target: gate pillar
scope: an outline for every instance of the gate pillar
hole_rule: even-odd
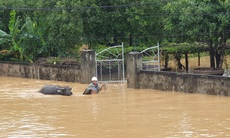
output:
[[[130,88],[139,88],[139,76],[138,78],[139,74],[139,70],[143,69],[142,68],[142,54],[139,52],[130,52],[127,56],[127,87]]]
[[[81,51],[80,61],[81,77],[81,83],[86,84],[90,83],[91,82],[91,78],[94,76],[96,76],[96,72],[95,70],[96,66],[95,51],[91,50],[85,50]]]

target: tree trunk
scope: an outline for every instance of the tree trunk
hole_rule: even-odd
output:
[[[133,46],[133,36],[131,34],[129,37],[129,46]]]
[[[219,62],[217,64],[217,68],[222,68],[224,60],[224,55],[220,54],[219,57],[218,61],[215,62]]]
[[[215,54],[214,49],[212,45],[212,41],[210,39],[209,44],[209,48],[210,62],[210,66],[211,68],[215,68]]]
[[[114,39],[114,45],[117,45],[118,43],[117,35],[115,35],[113,39]]]
[[[224,60],[224,46],[221,46],[219,50],[217,51],[216,52],[216,56],[215,54],[216,58],[216,67],[218,68],[222,68],[222,67]]]
[[[165,62],[164,67],[165,69],[168,68],[169,56],[168,54],[164,53],[165,54],[167,55],[163,56],[165,57]]]
[[[210,51],[209,55],[210,53],[210,66],[211,68],[215,68],[215,56],[214,52]]]
[[[220,55],[217,50],[215,55],[216,61],[216,67],[219,68],[220,56]]]
[[[198,53],[198,66],[200,66],[200,53]]]
[[[188,72],[189,65],[188,60],[188,53],[186,53],[185,56],[185,62],[186,66],[185,69],[186,67],[186,72]]]
[[[176,54],[175,57],[175,58],[177,62],[178,69],[180,69],[184,68],[185,70],[185,67],[181,64],[180,59],[181,61],[181,55],[180,54]]]

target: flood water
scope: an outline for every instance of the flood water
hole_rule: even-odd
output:
[[[84,96],[82,93],[87,85],[83,84],[52,81],[4,77],[0,77],[0,133],[0,137],[19,138],[31,137],[52,138],[72,137],[83,138],[175,138],[230,137],[230,97],[215,96],[200,94],[188,94],[180,92],[165,92],[153,90],[141,90],[129,89],[123,84],[107,84],[107,90],[102,90],[101,94]],[[67,85],[73,88],[73,96],[45,95],[37,92],[45,84]]]

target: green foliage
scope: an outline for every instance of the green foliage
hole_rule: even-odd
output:
[[[229,22],[230,24],[230,13],[229,15],[230,7],[230,2],[227,0],[214,0],[216,1],[208,0],[201,1],[195,0],[189,0],[191,1],[183,0],[177,0],[168,3],[164,8],[164,10],[172,15],[178,15],[176,16],[170,16],[164,20],[165,24],[164,27],[169,33],[179,36],[175,39],[170,40],[176,42],[182,43],[180,42],[189,42],[200,41],[207,42],[210,50],[211,62],[211,66],[215,68],[214,55],[216,58],[217,67],[220,67],[222,62],[220,62],[222,56],[224,56],[224,52],[226,42],[229,37],[230,33],[229,31],[230,27]]]
[[[119,1],[105,1],[93,0],[95,1],[86,2],[84,6],[90,6],[93,8],[85,9],[84,13],[83,22],[83,31],[88,40],[92,46],[96,46],[94,44],[116,45],[122,42],[126,42],[126,45],[130,45],[137,46],[142,44],[147,45],[154,42],[155,44],[158,40],[156,34],[160,34],[160,33],[163,28],[160,18],[163,17],[152,17],[152,13],[158,12],[162,11],[158,1],[152,0],[150,4],[145,4],[145,2],[137,0],[131,1],[127,0]],[[109,8],[104,8],[105,4]],[[128,5],[126,6],[118,6],[120,5]]]
[[[0,30],[0,47],[1,45],[0,50],[9,49],[10,45],[10,40],[11,42],[10,37],[11,36],[2,30]]]
[[[18,1],[12,0],[0,0],[0,50],[10,50],[12,57],[20,61],[34,61],[41,57],[46,57],[50,56],[59,57],[78,57],[77,49],[84,44],[89,45],[90,49],[94,49],[97,53],[109,46],[117,45],[123,42],[125,46],[125,52],[137,51],[141,51],[155,43],[160,41],[161,49],[170,53],[194,53],[208,50],[206,46],[197,46],[195,42],[206,43],[210,49],[213,49],[214,53],[221,54],[226,53],[224,45],[229,38],[230,20],[230,2],[227,0],[206,0],[202,1],[196,0],[177,0],[169,1],[149,0],[148,2],[144,0],[124,0],[114,1],[88,0],[84,1],[80,0],[60,0],[52,1],[42,0],[32,1],[22,0]],[[118,51],[111,51],[115,53]]]
[[[140,49],[138,45],[149,45],[157,42],[157,38],[156,34],[159,34],[163,26],[159,17],[155,18],[151,17],[151,14],[155,12],[160,12],[161,8],[161,4],[156,0],[151,0],[150,4],[146,4],[145,1],[141,1],[135,0],[130,2],[129,0],[115,1],[104,1],[94,0],[90,1],[70,0],[44,1],[46,0],[30,1],[23,0],[15,2],[14,0],[2,0],[0,8],[7,9],[0,12],[1,17],[10,14],[10,17],[4,17],[4,25],[2,25],[3,30],[12,36],[12,48],[14,52],[18,52],[19,60],[35,60],[39,57],[52,56],[58,57],[63,56],[69,56],[75,54],[74,51],[76,45],[88,44],[90,48],[97,49],[98,45],[116,45],[123,42],[127,45],[133,45],[136,50]],[[24,10],[19,10],[11,13],[6,7],[21,8]],[[3,26],[9,26],[7,29]],[[28,51],[33,51],[30,53],[26,52]]]
[[[10,58],[19,61],[31,61],[36,59],[37,57],[38,59],[39,50],[39,46],[43,46],[44,44],[45,43],[43,37],[42,39],[42,34],[39,30],[36,22],[34,22],[29,18],[31,17],[26,17],[25,22],[26,23],[22,23],[20,16],[16,17],[16,11],[14,10],[13,9],[10,13],[10,18],[8,26],[9,30],[9,34],[1,30],[0,31],[0,42],[2,45],[6,43],[6,41],[10,47],[5,49],[10,50],[11,55],[14,55],[14,58]]]

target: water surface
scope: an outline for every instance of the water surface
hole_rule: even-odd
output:
[[[198,94],[188,94],[180,92],[166,92],[142,89],[142,90],[129,89],[123,84],[107,84],[107,90],[102,90],[101,94],[85,96],[82,93],[87,85],[86,84],[70,83],[58,81],[52,81],[28,79],[8,77],[0,77],[0,131],[0,137],[21,138],[30,137],[32,138],[37,137],[48,138],[52,137],[57,138],[67,137],[90,138],[142,138],[175,138],[230,137],[230,98],[226,97]],[[73,88],[73,96],[46,95],[36,92],[45,84],[67,85]]]

